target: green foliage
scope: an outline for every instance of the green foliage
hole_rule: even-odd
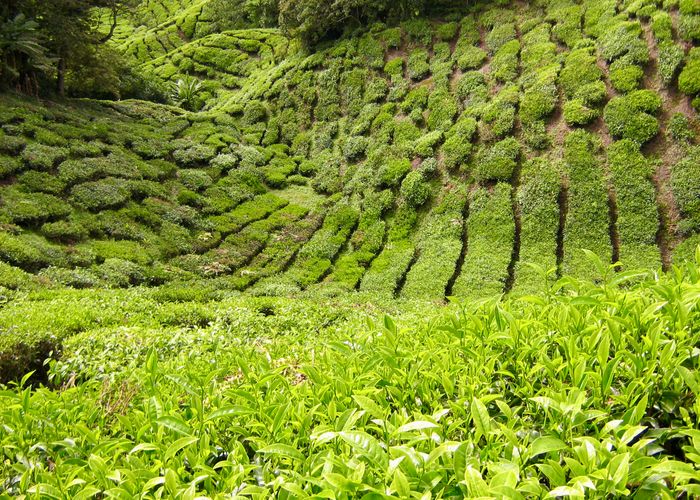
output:
[[[515,281],[513,292],[515,295],[537,293],[547,289],[552,284],[557,264],[557,240],[559,225],[559,201],[561,186],[559,166],[543,158],[536,158],[528,161],[523,165],[517,199],[520,216],[520,238],[519,261],[515,269]]]
[[[682,143],[690,142],[695,137],[695,133],[691,127],[688,117],[682,113],[675,113],[671,118],[668,124],[668,132],[675,142],[676,141]]]
[[[622,97],[615,97],[605,107],[604,116],[605,122],[613,136],[632,140],[640,144],[647,142],[653,138],[659,131],[659,124],[654,116],[661,106],[661,99],[655,92],[648,90],[639,90]]]
[[[394,159],[389,158],[382,167],[379,173],[379,182],[381,186],[388,187],[394,187],[399,185],[404,177],[411,169],[411,162],[407,159],[404,158]]]
[[[515,138],[509,137],[490,146],[481,149],[477,156],[473,175],[477,182],[481,182],[497,180],[510,180],[516,167],[517,162],[520,152],[520,146]]]
[[[564,158],[566,171],[569,179],[564,239],[563,273],[573,276],[598,277],[600,273],[596,268],[593,262],[586,257],[584,249],[593,252],[603,262],[612,262],[612,250],[609,229],[608,195],[601,165],[596,157],[600,147],[593,136],[581,129],[568,134],[565,140]]]
[[[423,49],[415,49],[408,55],[407,68],[408,76],[413,80],[424,80],[430,73],[430,66],[428,62],[428,52]]]
[[[660,254],[655,242],[659,224],[655,190],[651,180],[654,170],[653,164],[644,158],[639,149],[639,145],[629,140],[614,142],[608,149],[608,162],[612,176],[612,182],[615,192],[617,212],[617,228],[620,240],[620,260],[633,269],[642,268],[656,268],[660,266]]]
[[[126,203],[131,198],[131,188],[129,182],[123,179],[111,178],[107,178],[101,180],[79,184],[71,189],[71,196],[73,201],[79,205],[89,210],[94,211],[117,207]]]
[[[583,99],[578,98],[578,99],[569,100],[564,104],[563,111],[564,118],[567,124],[571,126],[579,125],[578,126],[589,124],[601,114],[596,109],[592,109],[585,105]]]
[[[429,213],[418,231],[416,249],[418,253],[418,258],[407,274],[401,296],[406,298],[442,300],[448,282],[454,273],[456,264],[462,249],[462,231],[464,208],[466,201],[466,191],[462,189],[454,189],[444,193],[443,197]]]
[[[472,191],[469,196],[469,216],[467,220],[467,252],[462,267],[453,287],[453,295],[463,300],[500,294],[504,291],[514,242],[515,226],[511,196],[511,186],[506,183],[497,183],[492,191],[484,187],[480,187]]]
[[[682,219],[679,225],[679,231],[683,234],[700,233],[700,187],[696,181],[700,172],[700,150],[697,146],[690,149],[687,154],[674,165],[671,172],[671,181],[670,185],[676,202],[680,212]]]
[[[700,94],[700,51],[697,47],[690,51],[687,62],[680,74],[678,80],[678,86],[682,93],[690,95]]]
[[[670,85],[676,75],[678,70],[682,64],[685,53],[681,47],[671,41],[667,41],[659,45],[658,64],[658,71],[661,78],[665,85]]]

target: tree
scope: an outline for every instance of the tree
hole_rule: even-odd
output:
[[[19,90],[32,94],[38,93],[37,73],[49,70],[52,61],[47,55],[47,49],[42,44],[42,38],[38,30],[38,23],[28,19],[22,14],[18,14],[14,18],[5,20],[0,26],[0,80],[11,84],[15,84]]]
[[[279,19],[280,27],[289,35],[299,38],[308,45],[314,44],[330,35],[337,34],[349,25],[361,25],[379,20],[384,21],[394,19],[401,19],[420,14],[424,12],[428,4],[427,0],[337,0],[330,2],[326,0],[280,0],[279,9]]]
[[[65,91],[65,82],[66,72],[72,69],[78,69],[95,62],[95,54],[99,47],[111,38],[117,25],[118,16],[128,8],[133,6],[140,0],[5,0],[0,10],[0,21],[4,25],[13,19],[23,19],[32,23],[24,29],[25,37],[34,36],[34,43],[43,46],[45,54],[51,57],[54,67],[50,70],[42,64],[40,68],[46,77],[54,76],[57,93],[62,95]],[[106,34],[99,20],[99,14],[104,11],[109,12],[110,22]],[[49,58],[41,61],[48,62]]]

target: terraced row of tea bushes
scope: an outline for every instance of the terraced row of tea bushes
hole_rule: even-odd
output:
[[[558,268],[557,251],[561,212],[564,208],[565,198],[559,199],[567,193],[562,193],[561,176],[561,165],[547,158],[539,157],[528,161],[523,166],[517,196],[518,208],[520,215],[520,237],[519,260],[515,269],[513,294],[526,294],[539,292],[554,280],[555,274],[542,275]]]
[[[695,181],[700,173],[700,149],[697,145],[687,150],[685,156],[674,165],[671,172],[670,185],[682,218],[678,226],[679,233],[686,238],[676,249],[674,253],[674,258],[678,263],[693,256],[694,248],[700,240],[700,189]]]
[[[612,256],[608,196],[603,168],[596,156],[600,149],[599,139],[584,131],[578,130],[569,134],[565,139],[564,152],[565,169],[568,178],[567,207],[564,235],[564,253],[562,273],[576,277],[590,277],[595,276],[596,271],[591,262],[583,253],[582,249],[588,250],[599,256],[603,262],[612,262]]]
[[[582,126],[592,122],[600,115],[600,104],[605,100],[607,93],[603,79],[603,71],[597,66],[594,48],[589,46],[573,50],[566,55],[564,66],[560,74],[559,81],[566,98],[563,108],[563,113],[566,123],[571,126]]]
[[[654,186],[651,179],[654,173],[654,164],[643,156],[637,144],[629,140],[614,142],[607,150],[608,161],[615,197],[617,214],[616,225],[620,240],[619,259],[631,268],[658,268],[660,264],[660,253],[655,241],[659,227],[659,217]]]
[[[417,257],[415,262],[406,275],[405,283],[401,291],[401,297],[413,299],[432,299],[440,301],[445,297],[446,288],[449,281],[455,273],[455,267],[462,252],[465,205],[467,201],[466,188],[457,187],[442,192],[442,197],[425,217],[415,237]]]
[[[331,274],[322,286],[336,285],[347,290],[354,290],[359,284],[367,268],[381,250],[386,236],[386,222],[383,216],[393,203],[393,193],[389,190],[369,192],[364,198],[358,226],[349,242],[348,249],[338,260]]]
[[[332,207],[328,211],[321,227],[301,249],[293,264],[279,279],[277,284],[304,289],[322,280],[330,271],[336,258],[357,225],[359,217],[359,210],[346,200],[341,199]]]
[[[469,216],[467,220],[467,252],[461,269],[453,287],[452,294],[466,300],[481,297],[485,297],[504,292],[513,249],[515,232],[515,222],[511,197],[512,188],[509,184],[500,182],[492,188],[478,187],[472,190],[469,195]]]
[[[522,36],[523,49],[521,62],[523,73],[521,79],[523,90],[519,106],[519,114],[525,142],[531,147],[544,150],[551,143],[546,131],[545,120],[555,109],[558,102],[558,90],[556,86],[557,77],[561,66],[556,56],[556,46],[550,39],[550,25],[545,23],[539,25]]]

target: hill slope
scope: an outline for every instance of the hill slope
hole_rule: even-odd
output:
[[[81,287],[216,279],[217,286],[263,294],[368,292],[374,296],[441,299],[451,294],[478,298],[506,291],[533,292],[544,284],[539,268],[552,271],[547,279],[562,275],[596,276],[582,249],[593,251],[605,262],[622,262],[625,267],[666,268],[689,257],[700,240],[700,150],[696,144],[698,123],[691,101],[699,91],[698,12],[691,1],[662,7],[652,2],[548,2],[511,6],[477,5],[440,19],[413,19],[398,27],[374,26],[308,53],[273,28],[210,33],[206,1],[186,6],[148,1],[132,23],[121,23],[114,44],[142,66],[169,81],[191,74],[203,82],[198,114],[140,102],[70,102],[45,105],[4,96],[0,142],[2,286],[19,287],[37,281],[23,273],[37,274],[40,281]]]

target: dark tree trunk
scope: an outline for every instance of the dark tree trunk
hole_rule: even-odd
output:
[[[59,58],[57,67],[57,71],[56,90],[59,95],[63,97],[65,94],[65,58]]]

